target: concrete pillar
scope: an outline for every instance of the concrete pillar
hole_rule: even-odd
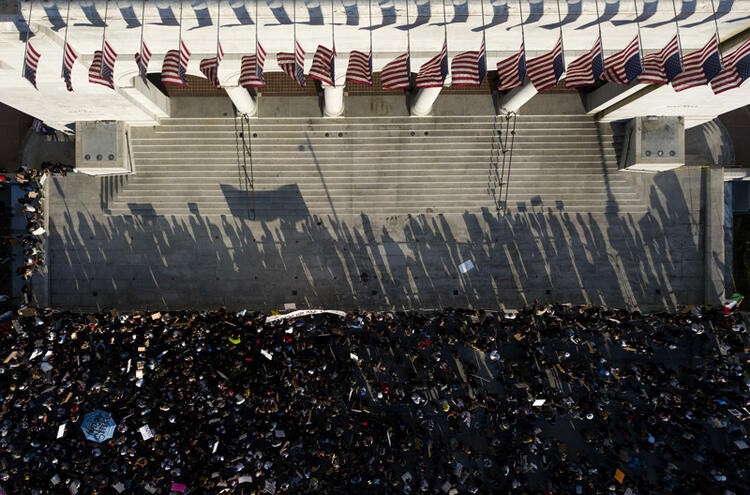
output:
[[[724,194],[723,167],[711,167],[702,169],[705,200],[704,216],[705,226],[704,234],[705,238],[704,247],[705,276],[704,281],[704,303],[718,305],[725,295],[725,256],[724,233]]]
[[[324,117],[340,117],[344,112],[344,104],[343,97],[345,88],[343,85],[338,87],[326,86],[323,88],[324,92]]]
[[[257,106],[255,101],[250,94],[247,89],[241,86],[228,86],[224,88],[228,96],[231,100],[239,113],[249,116],[255,116],[257,112]]]
[[[411,109],[411,116],[428,116],[431,112],[433,105],[441,91],[443,87],[432,87],[430,88],[424,88],[418,91]]]
[[[500,109],[501,113],[515,112],[517,113],[521,107],[533,98],[538,93],[532,82],[526,82],[524,85],[513,89],[502,97],[502,104]]]

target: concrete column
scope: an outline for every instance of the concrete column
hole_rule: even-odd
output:
[[[702,169],[705,200],[704,216],[705,226],[704,234],[705,238],[704,247],[705,275],[704,284],[704,303],[718,305],[725,295],[725,279],[724,212],[724,194],[723,167],[712,167]]]
[[[228,86],[224,88],[228,96],[231,100],[239,113],[249,116],[255,116],[257,112],[257,106],[255,101],[247,90],[247,89],[241,86]]]
[[[442,87],[432,87],[430,88],[424,88],[418,91],[411,109],[411,116],[428,116],[431,112],[434,103],[442,90]]]
[[[520,108],[534,97],[538,93],[532,82],[526,82],[524,85],[513,89],[503,96],[502,99],[501,113],[518,112]]]
[[[345,88],[343,85],[338,87],[326,86],[323,88],[324,92],[324,117],[340,117],[344,112],[344,104],[343,97]]]

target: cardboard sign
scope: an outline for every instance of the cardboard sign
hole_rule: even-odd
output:
[[[475,266],[472,260],[467,260],[459,265],[459,269],[461,273],[466,273],[474,268]]]
[[[143,438],[144,441],[150,439],[154,437],[154,433],[153,432],[148,425],[144,425],[138,430],[141,434]]]
[[[619,469],[618,468],[615,472],[614,477],[618,482],[618,483],[622,484],[624,480],[625,474]]]

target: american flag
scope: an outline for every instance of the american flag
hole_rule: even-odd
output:
[[[135,54],[135,60],[137,64],[139,70],[139,74],[144,83],[148,85],[147,75],[147,71],[149,62],[152,54],[143,40],[141,44],[140,52]]]
[[[37,89],[36,76],[38,64],[41,54],[33,46],[31,42],[27,41],[23,69],[23,77],[29,81]]]
[[[670,82],[683,70],[678,36],[676,34],[664,48],[658,52],[645,55],[643,59],[643,72],[637,77],[640,82],[662,84]]]
[[[421,66],[417,76],[415,85],[418,89],[434,87],[442,87],[448,72],[447,49],[447,44],[445,40],[440,53]]]
[[[213,57],[202,59],[200,63],[200,70],[206,77],[216,88],[220,87],[218,72],[219,64],[223,57],[224,53],[220,43],[219,42],[217,49],[217,55]]]
[[[242,57],[241,64],[241,70],[239,80],[239,84],[244,87],[259,88],[265,87],[265,83],[263,77],[263,72],[266,53],[260,42],[256,42],[256,53],[252,55]]]
[[[311,68],[309,74],[310,77],[330,86],[335,86],[335,68],[334,66],[336,53],[335,48],[332,50],[322,45],[319,45],[314,55]]]
[[[451,62],[452,86],[480,86],[487,72],[486,53],[485,42],[483,39],[479,51],[469,51],[460,53],[455,56]]]
[[[729,54],[724,56],[724,67],[711,81],[711,85],[714,93],[719,94],[732,89],[740,87],[747,78],[750,77],[750,38]]]
[[[641,62],[639,36],[637,36],[622,50],[606,58],[604,68],[604,72],[601,78],[606,81],[626,85],[635,79],[642,73],[643,69]]]
[[[62,76],[65,82],[67,90],[73,92],[72,79],[72,71],[73,67],[78,55],[69,43],[65,42],[65,47],[63,61]]]
[[[509,90],[522,85],[526,76],[526,64],[524,43],[522,41],[519,51],[513,55],[497,63],[498,78],[499,80],[498,89],[503,90]]]
[[[114,71],[114,66],[117,54],[112,48],[106,40],[104,43],[104,51],[94,51],[94,59],[89,69],[89,82],[102,85],[114,89],[113,75]]]
[[[393,60],[384,66],[381,72],[381,84],[382,88],[387,90],[408,89],[410,86],[410,58],[409,53],[404,53]]]
[[[350,82],[371,86],[373,85],[372,68],[372,52],[366,53],[358,51],[352,51],[350,54],[346,76],[346,80]]]
[[[187,86],[187,67],[191,53],[188,49],[184,41],[180,40],[180,50],[171,50],[167,51],[163,62],[161,79],[164,84],[183,86]]]
[[[684,70],[672,80],[672,85],[675,91],[681,91],[702,85],[708,84],[721,70],[721,62],[719,53],[718,38],[715,33],[706,45],[701,49],[692,52],[683,56],[683,64]]]
[[[553,50],[543,55],[528,60],[527,65],[527,74],[537,91],[543,91],[551,88],[555,86],[562,75],[565,71],[565,67],[562,49],[562,38],[559,38]]]
[[[304,59],[305,53],[299,42],[295,40],[295,51],[293,54],[288,52],[281,52],[277,53],[277,62],[282,71],[295,80],[300,87],[304,87],[306,83],[304,73]]]
[[[580,56],[567,67],[565,84],[566,88],[579,88],[593,86],[600,78],[603,71],[603,59],[601,38],[599,35],[594,45],[587,53]]]

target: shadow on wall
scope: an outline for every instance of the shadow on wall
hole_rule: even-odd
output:
[[[515,307],[537,300],[661,309],[703,301],[703,264],[699,213],[701,190],[688,190],[701,180],[684,181],[674,172],[659,174],[650,187],[650,214],[603,215],[556,212],[542,207],[500,217],[490,210],[450,217],[414,215],[393,222],[362,215],[337,221],[334,217],[311,216],[247,219],[228,216],[202,217],[197,210],[190,217],[100,216],[71,209],[51,225],[49,243],[52,281],[51,304],[69,308],[187,307],[274,308],[292,300],[303,306],[382,308],[428,308],[452,306]],[[462,275],[457,266],[470,259],[476,268]]]

